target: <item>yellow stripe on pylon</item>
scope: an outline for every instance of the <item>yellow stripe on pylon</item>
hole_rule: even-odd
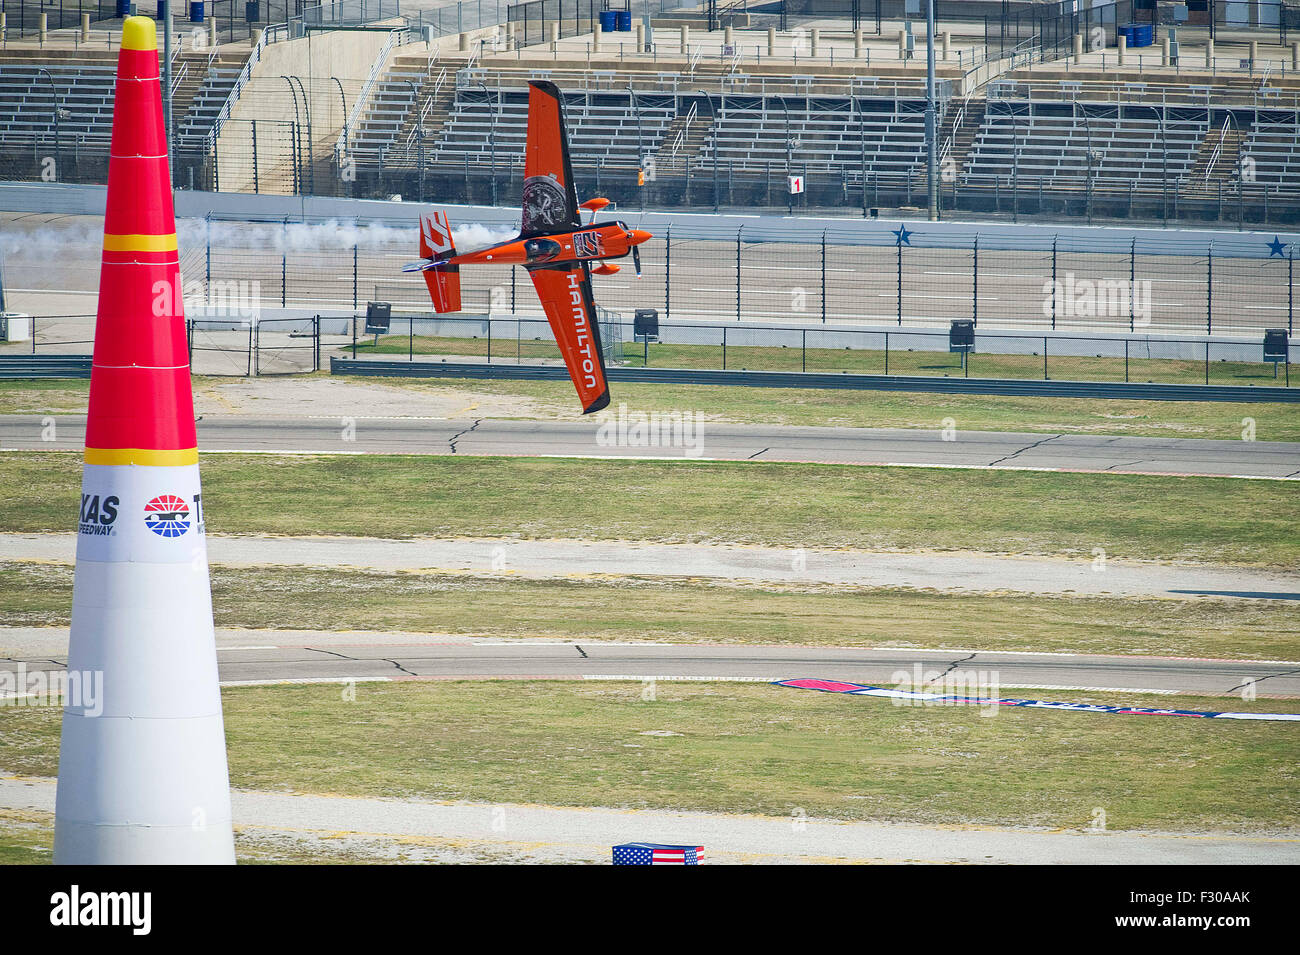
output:
[[[84,460],[85,464],[102,465],[184,466],[198,464],[198,453],[196,448],[175,450],[137,449],[95,449],[87,447],[84,452]]]
[[[155,252],[178,251],[177,237],[175,233],[159,235],[129,234],[109,234],[105,233],[103,250],[115,252]]]

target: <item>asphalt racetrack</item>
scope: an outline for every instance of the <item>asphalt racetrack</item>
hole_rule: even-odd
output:
[[[563,421],[494,419],[202,416],[198,423],[199,447],[205,451],[291,452],[673,458],[988,468],[992,467],[1082,471],[1300,479],[1300,443],[1061,434],[954,431],[949,441],[938,431],[727,424],[705,421],[687,428],[660,427],[661,439],[642,445],[634,443],[634,421],[629,419],[625,440],[618,437],[619,419],[614,413],[602,435],[602,420]],[[84,442],[85,416],[56,416],[55,441],[47,441],[44,418],[36,415],[0,415],[0,450],[81,450]]]
[[[227,685],[305,681],[436,679],[526,679],[729,680],[760,682],[811,677],[883,685],[930,680],[942,675],[1019,691],[1102,690],[1139,693],[1218,695],[1238,692],[1252,683],[1258,696],[1300,697],[1300,661],[1252,661],[960,650],[829,648],[481,639],[462,636],[389,632],[350,632],[219,630],[218,653],[221,680]],[[67,628],[0,628],[0,654],[10,663],[24,662],[28,672],[62,669],[67,659]],[[878,701],[863,701],[864,705],[889,705]]]

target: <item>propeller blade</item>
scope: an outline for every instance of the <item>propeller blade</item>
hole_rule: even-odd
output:
[[[639,250],[639,246],[632,246],[632,254],[635,273],[639,279],[642,275],[642,269]]]

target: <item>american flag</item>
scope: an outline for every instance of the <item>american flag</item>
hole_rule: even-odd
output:
[[[697,865],[704,855],[704,846],[665,845],[646,843],[630,843],[613,846],[613,865],[652,865],[656,864],[685,865]]]

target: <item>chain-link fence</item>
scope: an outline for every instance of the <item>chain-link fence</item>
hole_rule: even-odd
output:
[[[1081,335],[1037,335],[1008,332],[980,332],[975,350],[952,350],[949,331],[907,329],[898,331],[692,323],[660,324],[657,336],[636,336],[632,325],[619,324],[607,313],[600,325],[604,340],[616,333],[628,341],[621,354],[606,361],[634,367],[919,376],[1223,385],[1290,385],[1289,362],[1265,360],[1263,344],[1171,338],[1145,340]],[[556,364],[562,360],[544,319],[436,317],[394,318],[388,334],[358,337],[348,346],[333,351],[339,357],[497,364]]]
[[[1294,242],[1263,243],[1256,258],[1222,254],[1209,242],[1199,254],[1165,254],[1157,246],[1119,237],[1027,234],[1022,238],[980,236],[979,232],[928,234],[922,225],[870,232],[783,233],[758,225],[722,235],[675,222],[641,246],[642,276],[628,270],[595,278],[596,299],[623,309],[654,308],[673,321],[752,321],[945,327],[954,319],[969,319],[987,327],[1060,330],[1100,329],[1161,334],[1255,332],[1267,328],[1295,329],[1298,284]],[[318,309],[363,307],[368,300],[390,301],[399,309],[427,310],[429,301],[423,283],[400,272],[415,255],[416,228],[359,230],[337,224],[261,224],[237,228],[213,219],[206,247],[192,249],[183,265],[188,277],[260,305]],[[511,266],[485,265],[461,270],[464,311],[492,315],[541,311],[525,270]],[[511,237],[513,230],[460,223],[462,229],[475,229],[479,246]]]
[[[1266,354],[1262,339],[1213,340],[1172,336],[1134,338],[1126,335],[979,330],[973,349],[954,349],[951,330],[914,328],[888,329],[664,321],[653,335],[638,335],[626,315],[597,307],[602,349],[607,365],[696,370],[730,370],[1185,384],[1291,386],[1289,365],[1300,346],[1292,343]],[[261,318],[253,320],[189,319],[186,324],[190,361],[196,375],[245,376],[308,373],[319,370],[327,357],[524,364],[561,364],[562,357],[546,318],[520,315],[478,317],[424,314],[393,315],[385,332],[367,332],[363,315],[316,315],[300,318]],[[0,354],[88,354],[93,346],[93,316],[36,317],[30,346],[0,349]]]

